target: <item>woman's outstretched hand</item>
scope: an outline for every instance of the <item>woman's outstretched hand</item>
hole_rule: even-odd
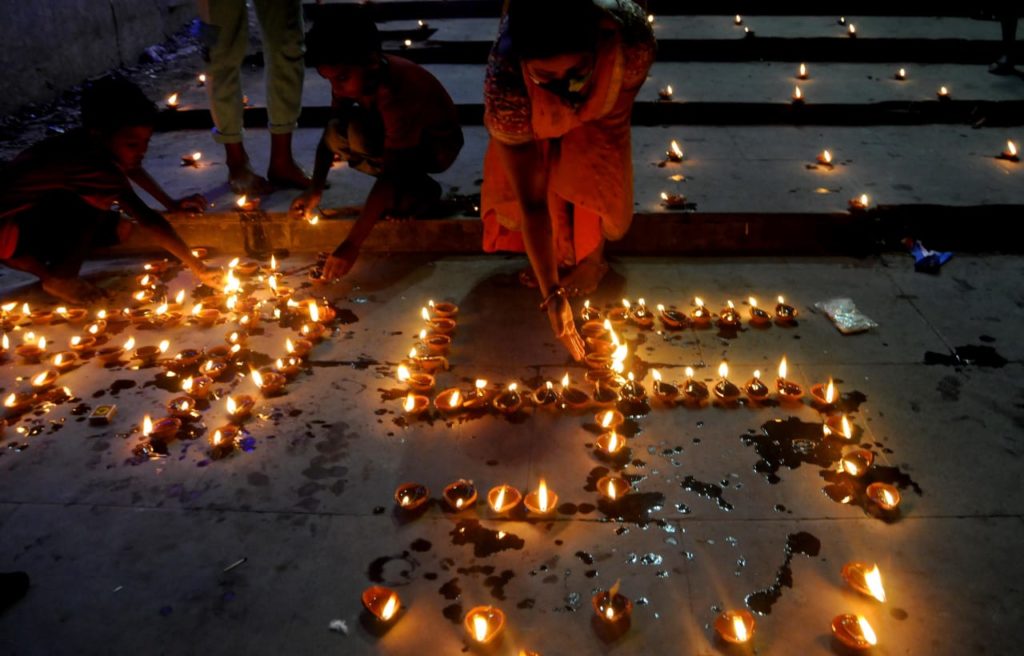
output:
[[[584,342],[576,330],[573,311],[568,299],[563,295],[556,295],[547,306],[547,313],[554,334],[564,345],[574,360],[579,361],[583,359],[585,352]]]

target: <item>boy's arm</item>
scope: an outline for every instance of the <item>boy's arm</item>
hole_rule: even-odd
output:
[[[315,163],[310,188],[295,198],[291,204],[290,212],[294,219],[306,219],[315,209],[322,197],[328,174],[333,163],[334,153],[327,145],[325,139],[321,138],[316,150]]]
[[[140,167],[127,173],[129,179],[149,194],[160,203],[169,211],[180,211],[184,210],[199,211],[205,211],[206,201],[202,196],[197,194],[178,201],[172,198],[144,168]]]

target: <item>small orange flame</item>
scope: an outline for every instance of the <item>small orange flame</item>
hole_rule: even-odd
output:
[[[458,407],[462,399],[460,390],[455,390],[451,396],[449,401],[449,405],[452,409]]]
[[[257,387],[263,387],[264,383],[263,377],[258,370],[252,369],[251,374],[253,381]]]
[[[788,372],[788,368],[787,361],[784,355],[780,362],[778,369],[778,377],[783,380],[785,380]]]
[[[380,616],[383,621],[388,621],[398,611],[398,599],[397,595],[393,593],[389,598],[382,610]]]
[[[178,93],[173,93],[167,97],[166,103],[168,106],[173,108],[178,106],[179,100]]]
[[[411,392],[407,394],[407,395],[405,400],[403,404],[403,409],[407,412],[411,412],[415,407],[415,399],[414,394]]]
[[[243,195],[239,197],[236,201],[236,206],[240,208],[244,208],[248,200],[247,195]]]
[[[542,512],[547,510],[548,506],[548,489],[544,480],[541,478],[538,489],[538,507]]]
[[[607,486],[607,496],[612,500],[616,500],[617,492],[615,486],[611,480],[609,480]]]
[[[857,615],[858,624],[863,638],[868,644],[873,646],[877,644],[877,637],[875,632],[865,617]]]
[[[123,344],[123,348],[125,351],[129,351],[133,349],[135,345],[136,341],[133,336],[127,339]]]
[[[473,617],[474,637],[479,642],[484,642],[488,636],[489,630],[489,625],[487,619],[481,615],[477,615]]]
[[[745,623],[742,617],[735,615],[732,619],[732,625],[734,636],[737,642],[746,642],[749,638],[749,637]]]
[[[504,501],[506,493],[506,489],[503,485],[499,490],[499,492],[495,500],[494,507],[494,511],[500,511],[504,505]]]
[[[852,427],[845,413],[841,418],[841,432],[844,438],[848,440],[852,438]]]
[[[834,383],[832,378],[830,378],[826,388],[824,398],[826,403],[830,404],[834,401],[835,397],[835,392]]]
[[[397,372],[397,378],[399,382],[404,383],[408,381],[410,377],[410,373],[408,368],[404,365],[399,365]],[[292,348],[288,348],[289,352],[292,352]],[[289,342],[290,345],[290,339]]]
[[[1018,156],[1018,149],[1016,145],[1013,141],[1009,140],[1007,142],[1007,152],[1009,156],[1014,157]]]
[[[872,596],[882,603],[886,602],[886,595],[878,566],[875,564],[872,569],[865,573],[864,580]]]
[[[672,140],[670,144],[670,149],[673,155],[678,159],[682,159],[684,155],[683,151],[676,140]]]
[[[145,415],[142,425],[142,431],[144,437],[148,437],[152,432],[153,428],[153,423],[149,415]]]
[[[727,378],[729,369],[727,364],[724,360],[720,365],[718,369],[718,373],[720,377],[724,380]]]

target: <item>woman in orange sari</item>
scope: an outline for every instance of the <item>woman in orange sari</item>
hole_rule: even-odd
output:
[[[609,267],[604,258],[604,241],[620,239],[628,230],[633,214],[633,202],[630,118],[633,103],[654,58],[655,41],[644,11],[631,0],[511,0],[489,58],[485,89],[485,123],[491,138],[485,158],[481,210],[484,226],[484,251],[526,251],[532,268],[521,277],[526,285],[539,287],[552,328],[576,360],[583,357],[583,344],[575,329],[568,296],[593,291]]]

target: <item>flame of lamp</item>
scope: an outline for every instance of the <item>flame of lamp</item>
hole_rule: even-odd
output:
[[[395,619],[401,606],[398,594],[389,588],[382,586],[371,586],[363,591],[361,599],[365,609],[380,622],[390,622]]]
[[[892,511],[897,509],[901,501],[901,495],[898,489],[894,486],[886,483],[879,482],[875,482],[868,485],[865,491],[866,495],[870,499],[882,509],[886,511]]]
[[[717,634],[724,641],[734,644],[744,644],[752,638],[755,628],[755,620],[751,612],[741,608],[741,610],[728,610],[721,613],[715,620],[714,627]]]
[[[488,493],[488,504],[492,512],[499,514],[508,513],[518,506],[522,501],[522,495],[517,488],[512,486],[503,484],[492,488]]]
[[[413,511],[423,506],[430,499],[430,493],[427,487],[418,483],[411,482],[402,484],[395,489],[394,498],[396,505],[401,509],[405,511]]]
[[[464,626],[473,643],[486,644],[491,642],[502,633],[505,623],[505,615],[500,609],[490,606],[479,606],[471,609],[464,618]]]
[[[855,650],[866,650],[877,644],[877,638],[869,624],[862,618],[852,614],[843,614],[835,617],[832,622],[831,626],[833,633],[837,640],[850,649]]]
[[[605,623],[614,624],[629,622],[633,608],[632,600],[616,592],[612,594],[608,591],[600,591],[592,597],[592,605],[595,615]]]

